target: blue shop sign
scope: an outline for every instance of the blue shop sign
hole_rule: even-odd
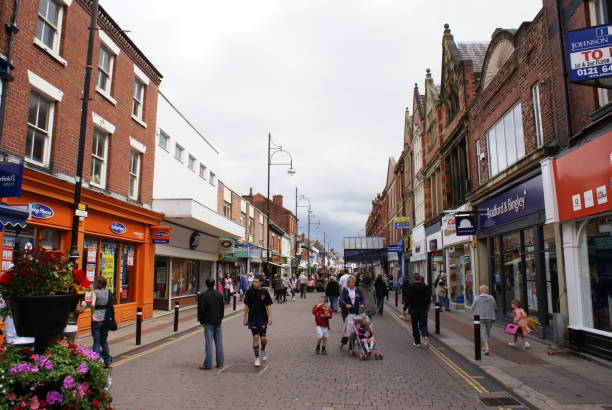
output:
[[[119,222],[112,222],[110,226],[110,231],[116,234],[123,234],[128,231],[125,225]]]
[[[569,69],[569,77],[571,82],[593,85],[598,85],[597,80],[612,76],[612,25],[603,25],[568,31],[566,33],[566,49],[565,51]]]
[[[398,243],[391,245],[387,246],[387,252],[394,252],[399,253],[403,252],[403,242],[401,239]]]
[[[455,218],[456,236],[464,236],[475,235],[476,231],[477,222],[476,218],[476,214],[472,212],[465,213],[459,213],[455,214]]]
[[[19,164],[7,162],[0,162],[0,197],[9,198],[17,198],[21,196],[22,188],[23,172],[24,168],[23,164]]]
[[[54,212],[52,208],[51,208],[46,205],[39,203],[31,203],[31,215],[33,218],[40,219],[49,219],[53,217],[54,216]]]
[[[395,229],[409,229],[410,227],[409,222],[394,222],[394,225]]]
[[[490,200],[478,205],[477,210],[479,218],[479,230],[485,229],[523,217],[544,210],[544,198],[542,178],[540,174],[496,196]]]

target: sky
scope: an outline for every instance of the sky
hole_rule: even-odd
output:
[[[496,27],[516,28],[524,21],[532,20],[541,8],[540,0],[176,0],[99,0],[101,4],[163,75],[162,91],[221,153],[220,179],[235,191],[246,195],[250,188],[265,195],[267,188],[267,135],[271,133],[273,141],[291,154],[296,174],[289,177],[286,166],[273,166],[271,176],[271,193],[284,195],[286,208],[295,210],[295,188],[309,199],[320,227],[311,224],[311,238],[322,240],[324,231],[333,248],[342,249],[342,237],[362,235],[373,197],[384,189],[389,156],[399,157],[402,149],[404,114],[407,107],[411,110],[414,82],[422,86],[426,68],[430,68],[435,81],[440,82],[442,27],[448,23],[456,41],[489,40]],[[300,230],[307,231],[306,208],[299,208]],[[286,158],[279,154],[274,157],[274,162],[286,162]]]

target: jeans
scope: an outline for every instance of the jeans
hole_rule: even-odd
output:
[[[224,288],[223,291],[224,302],[225,304],[229,304],[230,303],[230,299],[229,290]]]
[[[440,309],[441,311],[446,310],[450,310],[450,302],[449,297],[444,297],[438,296],[438,302],[440,306]]]
[[[333,312],[337,312],[338,308],[337,304],[339,296],[330,296],[329,299],[331,309],[332,307]]]
[[[300,297],[302,298],[306,298],[306,284],[300,284]]]
[[[99,354],[107,366],[112,363],[112,359],[109,353],[109,349],[107,341],[108,333],[108,328],[105,326],[103,321],[91,321],[91,330],[93,341],[93,351]]]
[[[421,340],[421,337],[428,337],[427,318],[428,308],[411,308],[410,312],[412,319],[412,328],[414,340],[415,344],[420,344]]]
[[[216,359],[216,364],[218,367],[223,366],[224,362],[224,358],[221,323],[217,325],[209,324],[204,324],[205,348],[205,355],[204,366],[212,368],[212,345],[214,340],[215,347]]]
[[[383,309],[385,301],[385,297],[383,296],[377,299],[377,309],[381,314],[383,311]]]

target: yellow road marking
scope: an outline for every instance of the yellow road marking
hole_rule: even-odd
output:
[[[113,363],[113,368],[120,366],[130,361],[154,352],[177,342],[198,334],[202,332],[202,328],[198,328],[198,329],[181,336],[177,338],[172,338],[169,341],[141,352],[140,353],[125,357],[125,358],[117,362]],[[226,322],[236,317],[240,317],[240,314],[236,314],[232,316],[224,319],[223,322]]]
[[[479,393],[489,393],[489,391],[472,376],[468,374],[449,358],[445,355],[438,349],[430,344],[429,349],[437,358],[449,367],[459,376],[466,381],[466,383]],[[391,312],[391,315],[397,323],[408,331],[412,331],[405,322],[403,322],[395,312]],[[481,378],[483,376],[475,376]]]

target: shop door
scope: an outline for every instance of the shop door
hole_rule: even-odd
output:
[[[134,301],[133,292],[134,294],[134,286],[133,284],[135,276],[135,269],[136,265],[135,260],[135,252],[136,250],[134,245],[122,244],[121,257],[121,267],[120,272],[121,276],[120,281],[121,288],[120,289],[120,299],[121,303],[125,303]]]
[[[503,273],[502,277],[503,287],[503,301],[504,305],[502,311],[505,315],[511,312],[511,304],[513,300],[522,300],[521,294],[522,292],[522,279],[521,267],[522,263],[521,248],[521,237],[520,232],[515,232],[502,236],[503,262]]]

